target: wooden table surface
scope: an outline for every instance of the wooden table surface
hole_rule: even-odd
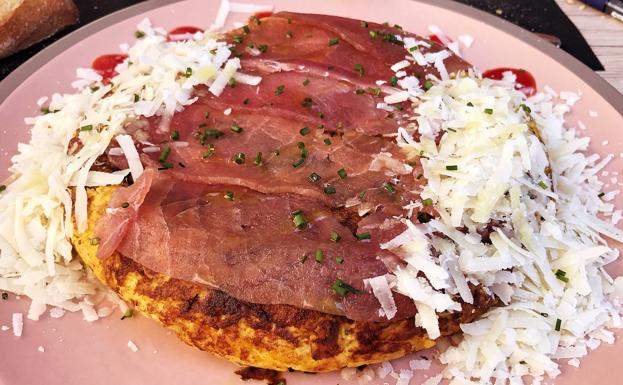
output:
[[[623,94],[623,22],[615,20],[615,19],[589,7],[576,0],[556,0],[582,33],[604,66],[606,70],[597,72],[603,77]]]

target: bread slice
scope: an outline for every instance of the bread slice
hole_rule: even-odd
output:
[[[0,0],[0,59],[30,46],[52,35],[61,29],[78,21],[79,12],[72,0]]]

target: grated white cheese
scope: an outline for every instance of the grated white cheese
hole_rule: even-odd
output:
[[[134,352],[138,352],[139,350],[138,346],[131,340],[128,340],[128,341],[127,345],[130,350]]]
[[[48,101],[50,113],[25,120],[32,126],[30,142],[18,144],[18,154],[13,157],[10,172],[15,175],[0,197],[0,290],[26,295],[33,300],[27,317],[36,321],[45,311],[47,304],[65,311],[81,311],[87,321],[94,321],[110,310],[98,312],[93,307],[102,301],[86,301],[84,297],[107,290],[73,258],[70,240],[75,231],[84,231],[87,223],[87,203],[86,187],[120,184],[129,171],[136,180],[143,170],[136,147],[124,128],[145,117],[163,116],[161,129],[166,130],[171,116],[196,100],[192,93],[194,85],[205,84],[217,95],[219,91],[213,84],[235,77],[249,84],[259,84],[260,78],[238,73],[239,60],[230,58],[231,53],[227,44],[202,33],[196,34],[189,40],[167,41],[167,32],[161,28],[154,28],[146,18],[136,27],[146,35],[127,48],[128,59],[116,67],[118,73],[107,86],[101,83],[101,76],[90,69],[77,69],[77,93],[56,95],[38,100],[42,104]],[[113,173],[103,173],[90,170],[96,159],[103,154],[115,137],[120,147],[111,149],[111,155],[125,155],[130,169]],[[76,219],[76,229],[72,221],[72,212]],[[72,202],[71,188],[76,192]]]
[[[13,313],[12,316],[12,327],[14,336],[19,337],[21,337],[23,332],[23,314],[21,313]]]
[[[621,216],[608,201],[617,193],[598,198],[605,185],[596,176],[612,158],[586,154],[590,140],[578,136],[576,129],[565,127],[565,116],[579,97],[577,93],[561,92],[559,104],[557,93],[551,89],[528,99],[514,88],[515,77],[509,72],[499,81],[471,77],[452,79],[444,77],[429,90],[420,94],[413,112],[416,124],[398,129],[397,143],[408,156],[419,155],[427,183],[420,196],[432,199],[440,216],[428,223],[415,225],[406,217],[407,230],[380,247],[391,250],[406,262],[383,279],[393,283],[392,290],[412,298],[418,310],[415,321],[433,339],[440,336],[437,315],[442,311],[459,311],[461,306],[450,296],[459,296],[466,303],[474,302],[467,283],[481,285],[507,305],[493,309],[473,324],[461,325],[463,336],[458,346],[449,346],[439,358],[446,366],[442,374],[430,381],[437,384],[443,376],[455,383],[490,384],[493,378],[498,382],[523,383],[522,376],[529,375],[539,382],[545,375],[554,379],[560,372],[557,360],[566,359],[574,365],[601,341],[611,342],[615,339],[608,329],[622,327],[620,313],[623,278],[610,278],[602,267],[618,259],[618,249],[608,246],[606,239],[623,241],[623,232],[597,217],[608,213],[617,223]],[[490,223],[495,227],[489,236],[491,244],[482,243],[480,232]],[[389,302],[384,292],[377,296],[383,310]],[[439,63],[430,53],[423,56],[427,63]],[[407,85],[399,82],[401,89],[408,91]],[[457,231],[462,226],[467,233]]]

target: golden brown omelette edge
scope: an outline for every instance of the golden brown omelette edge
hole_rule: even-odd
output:
[[[412,318],[391,322],[367,322],[353,321],[343,317],[285,305],[262,305],[242,302],[221,291],[196,284],[171,278],[152,271],[117,253],[101,261],[96,255],[95,225],[104,213],[112,194],[117,187],[100,187],[87,190],[89,221],[87,231],[72,238],[74,250],[86,265],[92,269],[98,279],[114,291],[133,308],[175,332],[187,344],[218,355],[238,364],[282,371],[291,369],[308,372],[322,372],[386,361],[434,346],[434,342],[428,339],[424,330],[416,327]],[[461,312],[439,314],[440,332],[445,336],[460,332],[459,324],[473,321],[498,303],[481,288],[473,288],[474,304],[463,303]]]
[[[434,342],[428,339],[424,330],[416,327],[412,319],[384,323],[366,322],[355,322],[344,317],[283,305],[261,305],[241,302],[221,291],[168,277],[149,270],[129,259],[118,254],[103,260],[96,258],[97,242],[93,242],[95,225],[104,213],[112,193],[116,187],[101,187],[88,190],[89,206],[89,222],[87,231],[72,238],[74,250],[86,265],[92,269],[98,279],[117,293],[125,301],[136,310],[175,332],[185,343],[225,358],[238,364],[283,371],[290,369],[309,372],[323,372],[385,361],[401,357],[409,353],[433,347]]]

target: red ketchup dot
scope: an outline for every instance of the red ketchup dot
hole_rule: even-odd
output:
[[[435,34],[432,34],[428,36],[428,39],[442,46],[445,46],[440,37]],[[445,38],[452,42],[452,39],[451,39],[447,37]]]
[[[502,80],[504,72],[512,72],[516,77],[516,83],[515,88],[527,96],[532,96],[536,94],[537,88],[536,81],[534,77],[528,71],[521,69],[511,68],[507,68],[503,67],[501,68],[497,68],[486,71],[483,73],[483,77],[495,80]]]
[[[253,15],[259,19],[260,19],[272,16],[273,14],[273,12],[271,11],[265,11],[263,12],[258,12]]]
[[[93,70],[94,70],[103,77],[102,83],[108,84],[112,78],[116,75],[115,67],[124,61],[128,56],[124,54],[107,54],[97,57],[93,62],[91,66]]]
[[[173,41],[186,40],[184,37],[187,35],[193,35],[198,32],[204,32],[204,30],[200,28],[192,26],[181,26],[173,29],[168,32],[167,41]]]

